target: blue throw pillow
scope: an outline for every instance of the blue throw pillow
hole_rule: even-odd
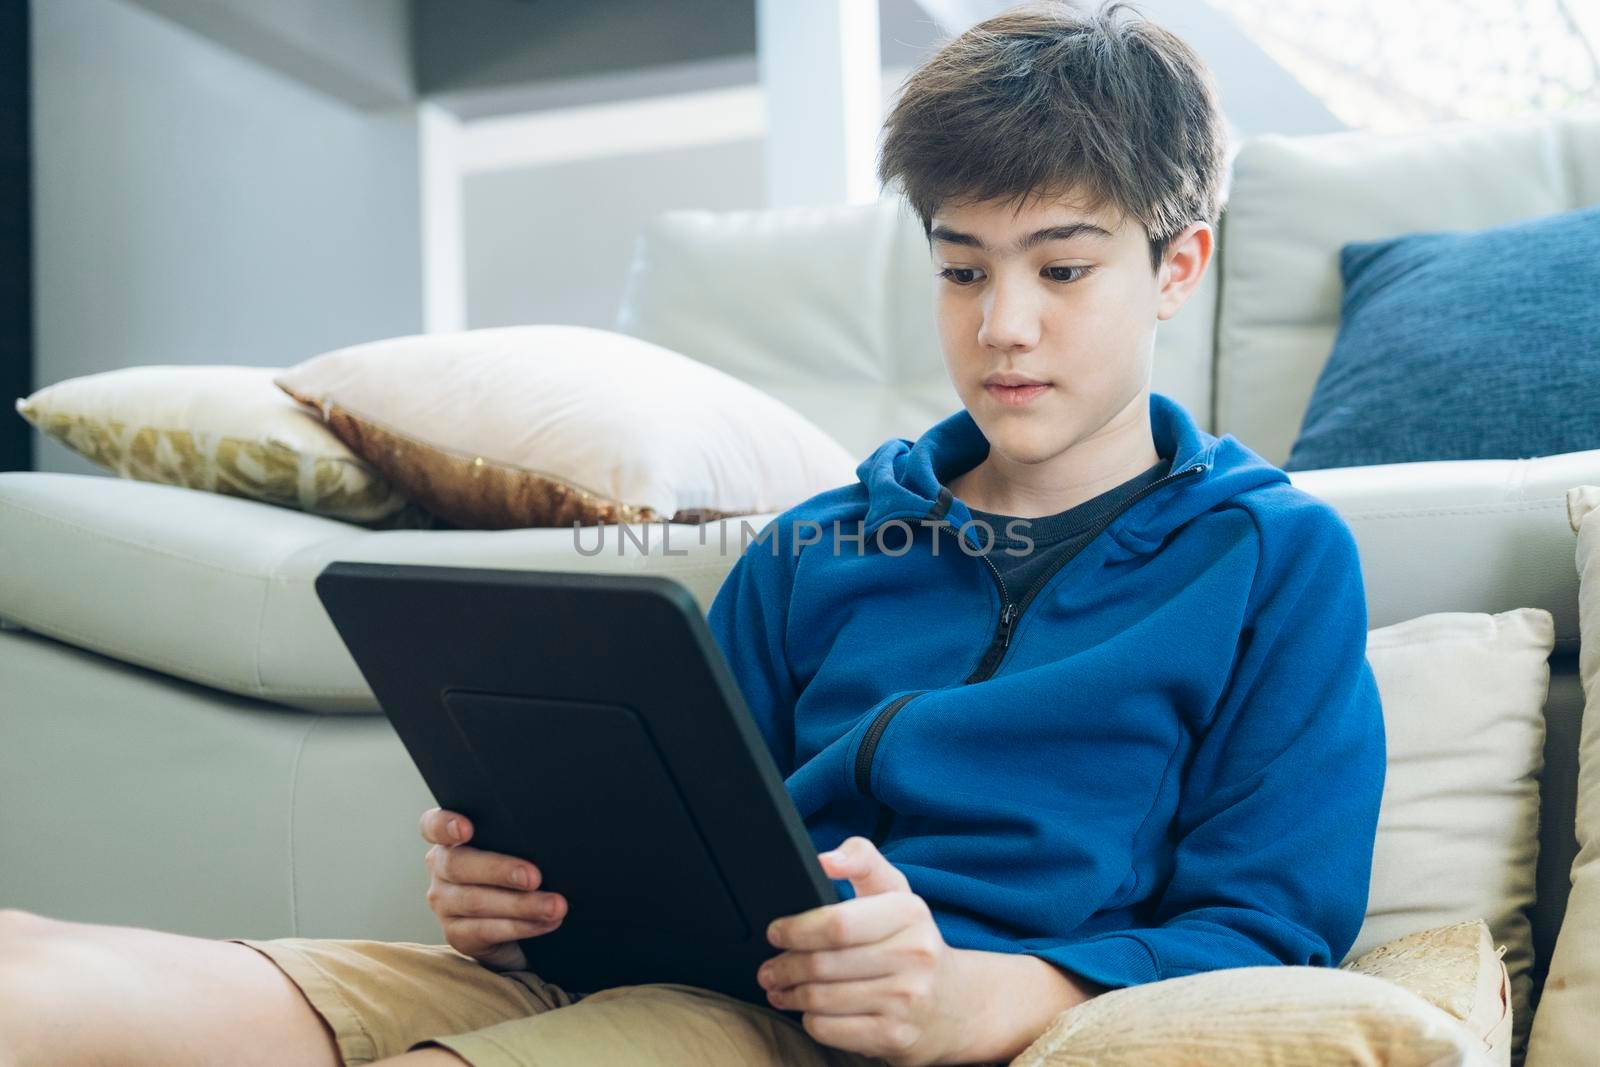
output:
[[[1333,351],[1318,379],[1285,471],[1414,461],[1528,457],[1600,448],[1600,207],[1590,207],[1475,231],[1439,231],[1342,246],[1339,259],[1344,286],[1339,333]]]

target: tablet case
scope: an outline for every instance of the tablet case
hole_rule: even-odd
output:
[[[768,1006],[755,969],[778,951],[765,940],[769,921],[839,900],[699,607],[684,586],[665,577],[335,561],[318,574],[314,588],[439,805],[474,820],[473,847],[520,856],[539,866],[543,888],[566,896],[569,913],[556,931],[520,942],[533,972],[575,994],[650,982],[682,982]]]

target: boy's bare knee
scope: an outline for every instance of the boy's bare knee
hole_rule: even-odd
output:
[[[43,932],[58,921],[25,910],[10,908],[0,908],[0,942],[34,936]]]
[[[0,909],[0,1012],[8,1004],[14,1004],[19,1000],[25,986],[25,980],[32,967],[36,965],[38,948],[60,922],[18,909]]]
[[[20,1023],[34,1011],[28,999],[38,964],[38,948],[54,921],[26,911],[0,908],[0,1067],[11,1067],[18,1062],[16,1042]]]

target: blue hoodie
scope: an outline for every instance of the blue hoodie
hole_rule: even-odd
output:
[[[1171,472],[1128,500],[1023,603],[1004,603],[978,526],[958,532],[972,514],[944,485],[985,458],[989,442],[963,409],[911,440],[889,439],[857,467],[858,482],[813,495],[765,524],[726,577],[708,613],[711,627],[819,852],[852,835],[870,836],[928,904],[951,947],[1032,954],[1113,989],[1220,968],[1278,964],[1336,966],[1353,945],[1365,913],[1386,756],[1379,692],[1365,655],[1367,614],[1357,546],[1341,516],[1233,437],[1207,434],[1175,400],[1150,394],[1153,443]]]

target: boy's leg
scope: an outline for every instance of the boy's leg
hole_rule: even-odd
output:
[[[136,928],[65,922],[14,910],[0,910],[0,1067],[117,1062],[132,1067],[230,1062],[241,1066],[291,1063],[337,1067],[340,1062],[331,1033],[286,976],[261,955],[241,945]]]
[[[885,1061],[820,1044],[798,1023],[777,1011],[717,992],[681,984],[661,983],[618,987],[594,992],[560,1011],[507,1021],[485,1028],[438,1038],[423,1046],[449,1048],[474,1067],[559,1067],[563,1065],[625,1063],[633,1067],[885,1067]]]
[[[398,1055],[425,1038],[485,1027],[570,1004],[574,997],[526,972],[494,973],[445,945],[334,939],[215,940],[131,927],[60,921],[16,911],[0,911],[0,1067],[113,1062],[126,1065],[261,1064],[354,1065]]]

